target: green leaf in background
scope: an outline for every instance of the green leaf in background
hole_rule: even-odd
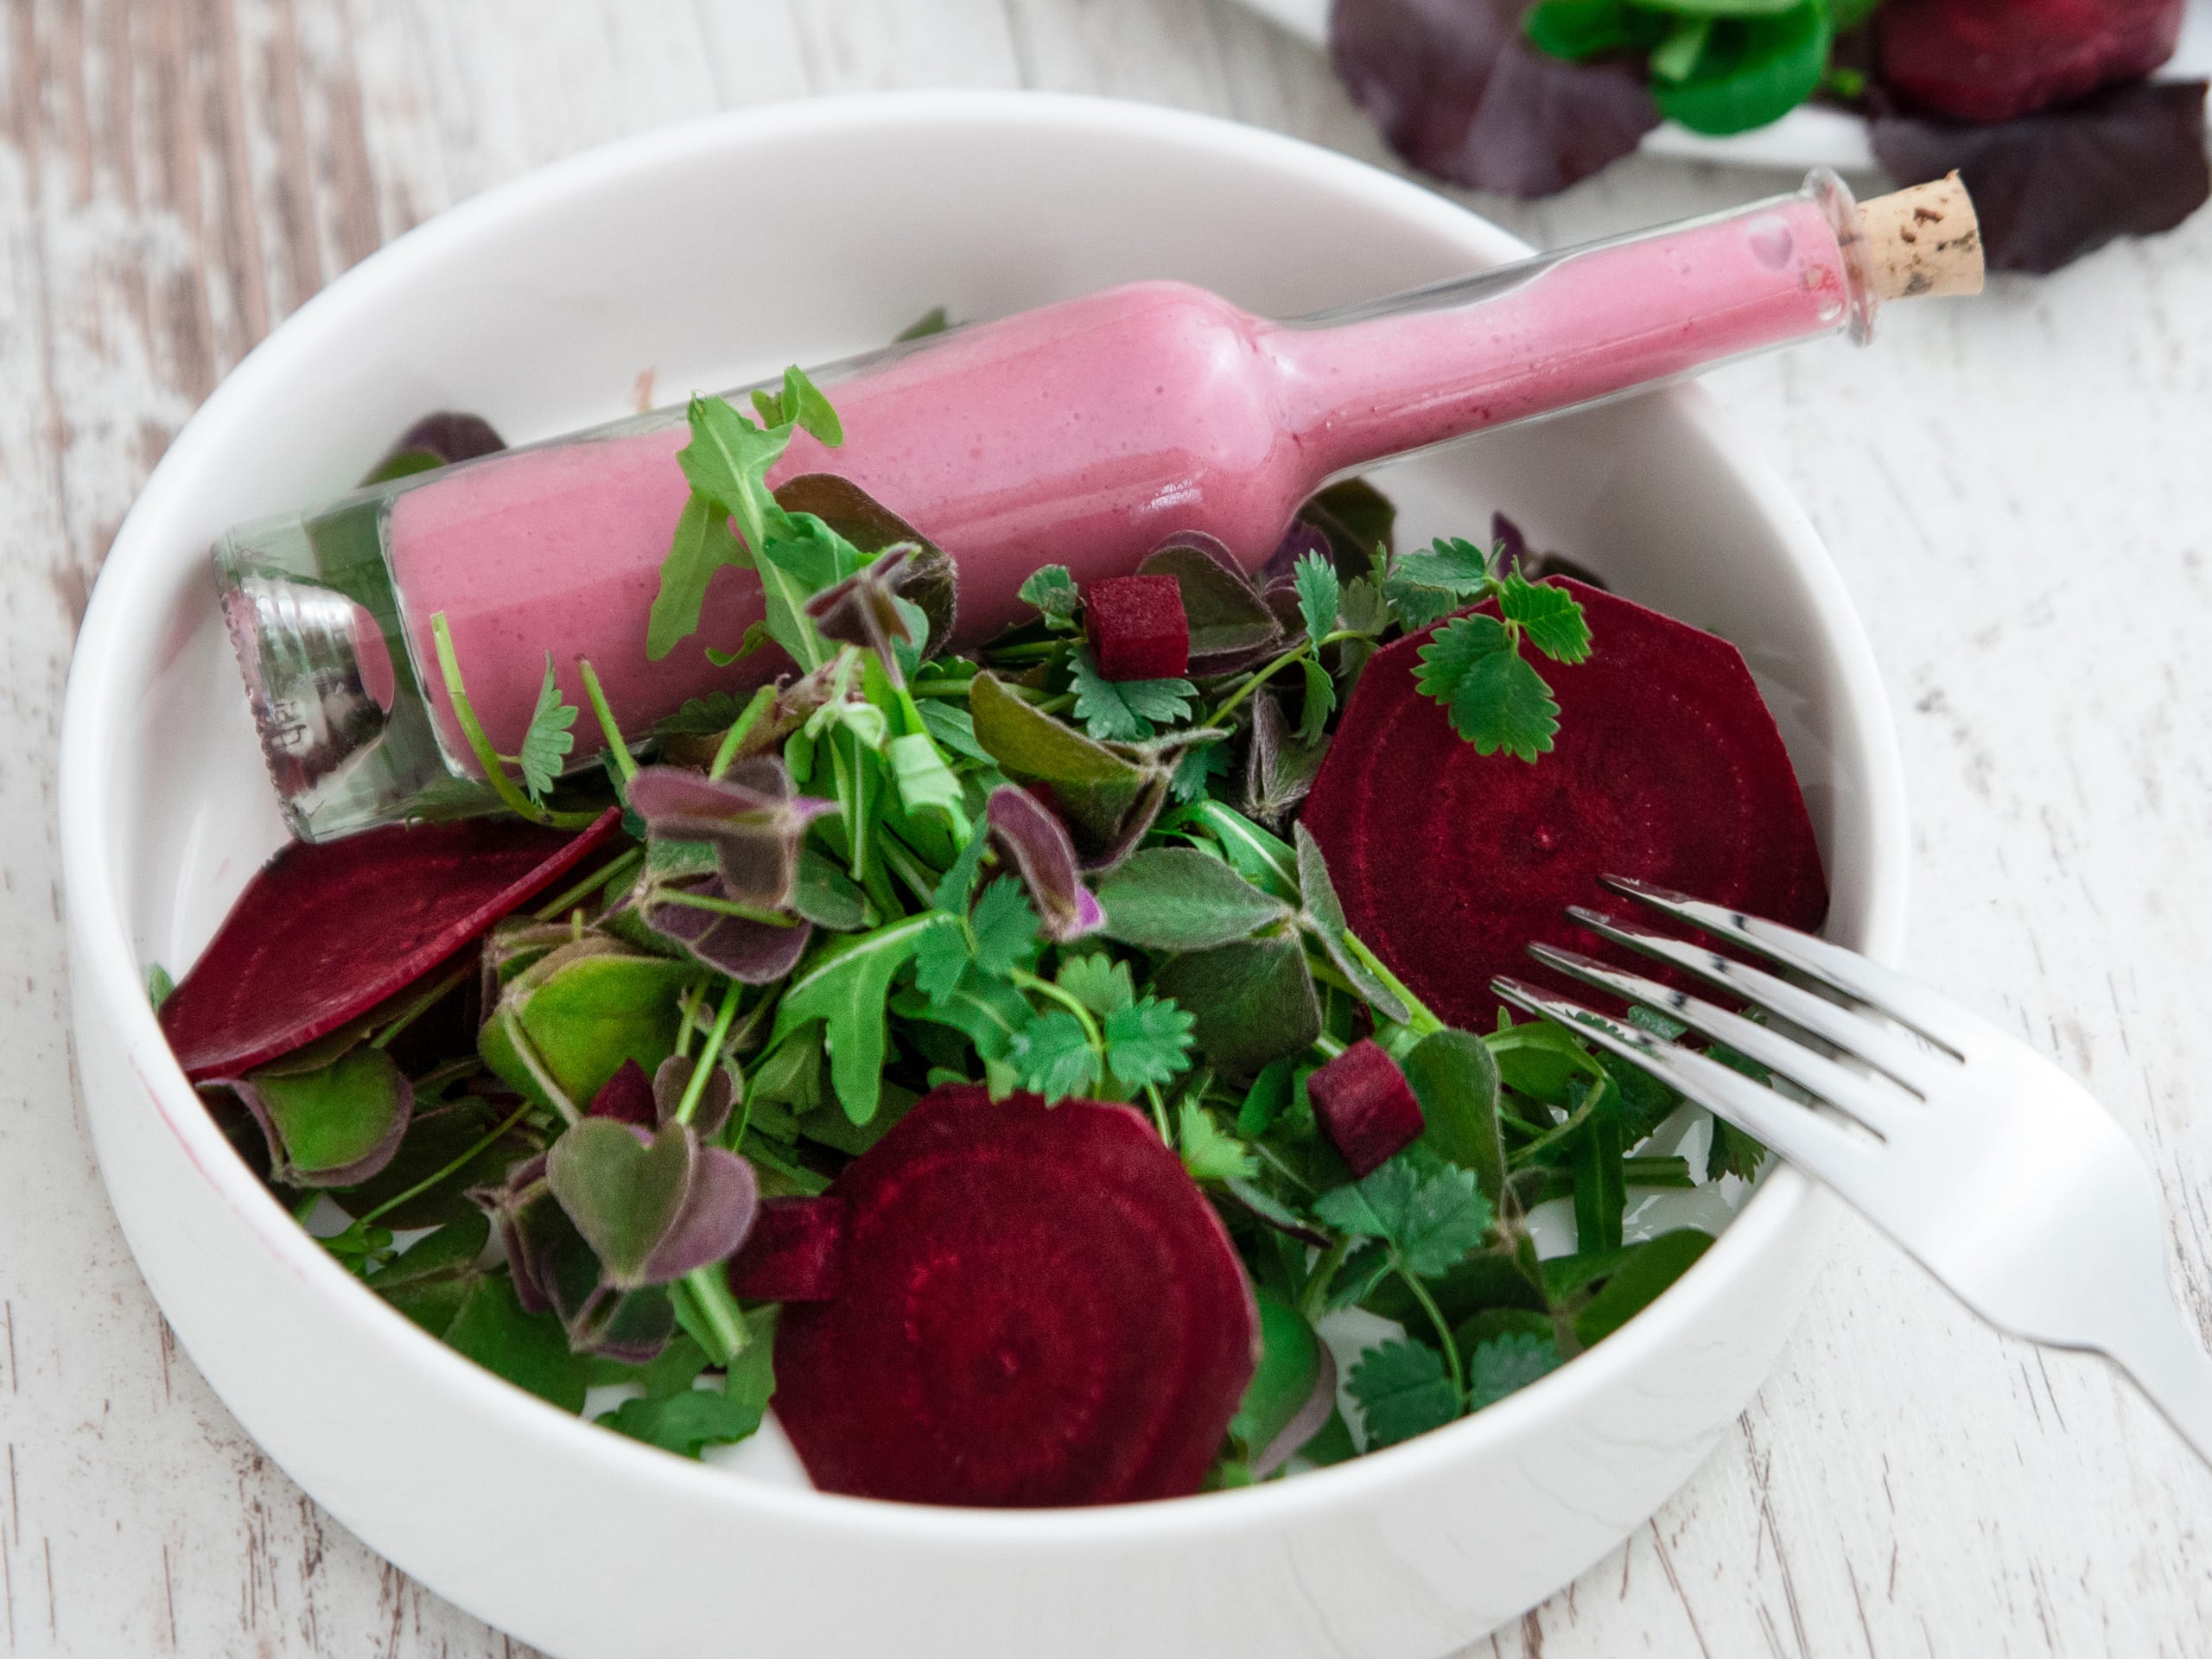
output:
[[[1194,744],[1185,749],[1178,761],[1171,781],[1171,793],[1179,804],[1188,804],[1209,797],[1213,781],[1229,773],[1231,765],[1228,747],[1221,741]]]
[[[1400,1255],[1408,1270],[1424,1279],[1449,1273],[1480,1245],[1489,1231],[1494,1211],[1478,1189],[1474,1172],[1414,1154],[1400,1154],[1357,1183],[1322,1193],[1313,1206],[1316,1216],[1340,1230],[1383,1240]]]
[[[1605,1281],[1600,1289],[1573,1317],[1576,1339],[1586,1348],[1612,1333],[1676,1281],[1714,1243],[1711,1236],[1692,1228],[1667,1232],[1633,1248]]]
[[[1223,802],[1207,800],[1193,804],[1187,817],[1190,822],[1204,830],[1219,847],[1225,861],[1254,885],[1289,903],[1299,903],[1300,892],[1296,858],[1291,845]]]
[[[694,491],[679,516],[670,550],[661,568],[658,588],[649,613],[646,644],[648,659],[658,662],[697,629],[710,580],[717,570],[727,565],[743,566],[751,561],[730,531],[727,513],[716,502]]]
[[[1322,1347],[1310,1324],[1296,1308],[1270,1290],[1262,1287],[1255,1292],[1261,1332],[1261,1357],[1228,1432],[1243,1446],[1248,1459],[1269,1447],[1309,1402],[1322,1376]]]
[[[556,684],[551,652],[547,652],[544,675],[533,714],[519,748],[518,763],[530,798],[540,802],[550,792],[573,750],[575,740],[572,729],[580,711],[565,701]]]
[[[1348,1379],[1349,1391],[1362,1408],[1368,1446],[1372,1448],[1396,1444],[1452,1421],[1460,1414],[1461,1402],[1438,1352],[1425,1345],[1399,1339],[1366,1350]]]
[[[779,1003],[771,1039],[772,1046],[810,1020],[822,1020],[830,1058],[832,1086],[847,1116],[856,1124],[872,1120],[880,1102],[887,1045],[886,1002],[893,976],[913,953],[926,931],[947,925],[937,912],[905,918],[866,934],[835,938],[822,948],[794,974]]]
[[[1301,615],[1308,638],[1318,647],[1320,641],[1335,629],[1342,596],[1340,581],[1332,563],[1319,554],[1309,552],[1300,556],[1294,569],[1294,582]]]
[[[1691,72],[1681,81],[1655,83],[1651,92],[1662,114],[1693,130],[1720,137],[1769,124],[1813,95],[1826,72],[1834,35],[1829,16],[1821,0],[1803,0],[1802,3],[1775,16],[1732,16],[1714,26]]]
[[[1666,37],[1651,50],[1649,59],[1649,75],[1656,82],[1679,83],[1688,79],[1694,73],[1711,37],[1714,20],[1708,16],[1686,16],[1677,18]]]
[[[1440,1157],[1474,1173],[1478,1188],[1493,1208],[1502,1200],[1505,1163],[1497,1116],[1499,1086],[1499,1071],[1485,1043],[1470,1033],[1448,1028],[1426,1037],[1406,1054],[1402,1067],[1421,1107],[1426,1124],[1421,1141]]]
[[[1499,1336],[1474,1346],[1467,1358],[1470,1413],[1485,1408],[1557,1369],[1562,1362],[1554,1342],[1549,1336],[1520,1332]]]
[[[1036,709],[990,674],[983,672],[970,683],[969,703],[976,740],[1009,777],[1019,783],[1044,785],[1051,791],[1051,802],[1075,836],[1079,848],[1112,841],[1123,828],[1125,818],[1138,806],[1150,781],[1145,769]]]
[[[1629,0],[1542,0],[1526,12],[1522,22],[1524,32],[1539,50],[1555,57],[1575,60],[1615,52],[1649,49],[1667,32],[1666,18]]]
[[[1302,947],[1294,934],[1274,934],[1173,957],[1161,966],[1155,981],[1157,990],[1193,1016],[1198,1042],[1222,1073],[1241,1078],[1277,1058],[1297,1053],[1312,1045],[1322,1030],[1319,1000]]]
[[[1068,568],[1061,564],[1046,564],[1032,572],[1017,590],[1017,599],[1039,611],[1049,621],[1071,625],[1081,604],[1079,590]]]
[[[1237,1139],[1224,1131],[1208,1111],[1187,1098],[1179,1108],[1177,1141],[1185,1167],[1194,1180],[1248,1179],[1258,1173],[1258,1163],[1254,1154]]]
[[[1107,680],[1098,671],[1088,647],[1081,645],[1069,657],[1068,668],[1075,696],[1074,712],[1091,737],[1102,741],[1141,741],[1154,736],[1157,727],[1179,723],[1187,716],[1197,690],[1188,680],[1179,678],[1122,681]]]
[[[1192,849],[1154,847],[1134,854],[1098,881],[1095,891],[1107,917],[1103,931],[1108,938],[1150,949],[1174,951],[1199,950],[1246,938],[1290,917],[1290,908],[1242,876],[1224,861]]]
[[[290,1071],[283,1060],[252,1073],[232,1086],[264,1131],[270,1155],[270,1180],[296,1187],[346,1187],[370,1179],[391,1162],[412,1117],[413,1089],[385,1050],[365,1045],[353,1047],[326,1065],[310,1071]]]
[[[1103,1023],[1107,1063],[1115,1077],[1130,1089],[1164,1084],[1190,1067],[1189,1051],[1194,1040],[1194,1018],[1171,1001],[1147,995],[1141,1003],[1109,1013]]]
[[[1587,1119],[1574,1141],[1571,1156],[1578,1250],[1610,1250],[1623,1243],[1623,1226],[1627,1197],[1621,1162],[1624,1151],[1619,1093],[1608,1082],[1590,1085]]]
[[[489,1218],[481,1211],[472,1210],[422,1238],[396,1259],[366,1276],[365,1284],[412,1321],[435,1335],[441,1335],[451,1323],[473,1282],[485,1272],[479,1263],[491,1231]]]
[[[1540,673],[1520,656],[1511,633],[1498,618],[1478,614],[1459,617],[1441,628],[1420,652],[1416,681],[1421,692],[1446,706],[1455,730],[1484,756],[1503,750],[1529,762],[1551,749],[1558,724],[1558,708]]]
[[[752,1340],[732,1359],[720,1389],[686,1385],[678,1389],[658,1390],[649,1387],[645,1397],[632,1400],[595,1419],[599,1424],[681,1456],[696,1459],[706,1446],[741,1442],[758,1431],[773,1394],[772,1344],[777,1309],[771,1307],[749,1316]]]
[[[922,732],[893,737],[885,744],[884,753],[904,809],[912,815],[934,810],[950,825],[966,823],[962,787],[931,735]]]
[[[560,1319],[550,1313],[532,1315],[522,1307],[508,1274],[498,1271],[474,1279],[448,1325],[438,1334],[454,1349],[518,1387],[573,1414],[582,1412],[593,1364],[588,1357],[574,1353]]]

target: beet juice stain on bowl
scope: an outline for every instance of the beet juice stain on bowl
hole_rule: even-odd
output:
[[[660,1195],[653,1205],[612,1218],[571,1190],[531,1213],[588,1231],[601,1282],[548,1297],[548,1311],[532,1314],[497,1264],[486,1272],[465,1211],[416,1238],[377,1234],[411,1206],[417,1212],[452,1204],[452,1160],[470,1153],[474,1141],[416,1165],[400,1207],[383,1211],[349,1188],[329,1201],[352,1224],[333,1238],[349,1263],[378,1279],[378,1287],[451,1344],[564,1403],[572,1382],[605,1373],[574,1363],[575,1341],[639,1349],[665,1317],[652,1377],[641,1376],[611,1415],[632,1433],[681,1450],[732,1437],[758,1419],[758,1401],[772,1376],[778,1319],[740,1300],[744,1347],[732,1335],[712,1285],[647,1283],[654,1264],[680,1263],[698,1167],[715,1137],[737,1137],[768,1196],[756,1215],[835,1217],[834,1193],[815,1198],[794,1188],[861,1168],[884,1126],[904,1115],[930,1073],[1014,1067],[1071,1097],[1128,1091],[1199,1201],[1249,1250],[1271,1249],[1289,1271],[1287,1250],[1311,1267],[1344,1246],[1335,1282],[1379,1308],[1399,1308],[1403,1337],[1382,1340],[1372,1322],[1388,1313],[1362,1315],[1370,1321],[1351,1361],[1388,1351],[1363,1392],[1388,1403],[1378,1413],[1355,1401],[1347,1431],[1363,1418],[1373,1440],[1414,1433],[1454,1397],[1486,1410],[1503,1386],[1541,1369],[1543,1334],[1519,1316],[1535,1308],[1482,1307],[1459,1319],[1459,1305],[1444,1310],[1451,1341],[1427,1322],[1408,1283],[1416,1283],[1442,1306],[1474,1293],[1463,1271],[1490,1248],[1480,1242],[1461,1257],[1469,1238],[1503,1212],[1506,1179],[1538,1178],[1486,1167],[1454,1103],[1492,1097],[1476,1055],[1491,1046],[1467,1033],[1430,1033],[1400,1058],[1383,1054],[1422,1109],[1421,1138],[1384,1159],[1372,1186],[1329,1173],[1330,1129],[1309,1120],[1297,1073],[1340,1040],[1336,1022],[1355,1000],[1373,1012],[1417,1013],[1329,923],[1336,901],[1306,856],[1296,823],[1275,811],[1280,835],[1239,809],[1248,776],[1268,785],[1256,807],[1280,808],[1317,723],[1320,734],[1344,716],[1322,706],[1358,694],[1357,639],[1340,639],[1302,655],[1316,616],[1382,632],[1402,626],[1366,612],[1372,566],[1300,560],[1271,594],[1264,583],[1232,594],[1226,569],[1192,546],[1164,552],[1157,573],[1192,594],[1190,693],[1173,677],[1115,682],[1082,662],[1080,584],[1042,585],[1027,637],[1003,642],[1007,654],[991,664],[932,650],[922,661],[906,659],[887,635],[880,650],[872,640],[848,654],[839,636],[854,613],[904,618],[899,601],[910,596],[858,569],[830,583],[847,594],[818,624],[825,652],[824,678],[806,688],[807,698],[834,686],[841,658],[851,675],[842,689],[804,710],[779,696],[761,704],[724,760],[727,735],[746,714],[741,705],[674,721],[663,739],[668,753],[714,770],[719,760],[728,779],[753,757],[737,751],[772,745],[794,778],[792,797],[842,803],[839,764],[854,777],[855,743],[870,746],[860,759],[881,814],[865,820],[864,846],[809,843],[794,861],[784,904],[755,904],[764,889],[745,850],[790,850],[780,831],[763,836],[736,808],[705,855],[658,848],[650,864],[607,847],[568,887],[597,872],[605,892],[542,895],[536,902],[560,918],[519,919],[497,931],[484,948],[474,1009],[453,1020],[450,1004],[409,1012],[398,1006],[372,1012],[367,1037],[319,1067],[320,1054],[292,1056],[279,1078],[331,1075],[334,1090],[363,1048],[394,1055],[424,1097],[398,1157],[379,1179],[397,1180],[416,1135],[434,1121],[482,1122],[489,1134],[519,1110],[526,1122],[508,1135],[575,1136],[560,1111],[562,1100],[582,1113],[599,1103],[592,1080],[665,1071],[671,1086],[652,1090],[651,1122],[643,1122],[633,1090],[608,1096],[609,1127],[639,1148],[635,1168],[664,1173],[645,1185]],[[1378,1575],[1423,1577],[1412,1562],[1370,1564],[1347,1580],[1332,1562],[1341,1563],[1372,1492],[1397,1523],[1426,1516],[1487,1565],[1471,1581],[1462,1571],[1436,1585],[1436,1614],[1407,1617],[1433,1603],[1408,1580],[1364,1625],[1376,1652],[1434,1651],[1510,1611],[1609,1540],[1547,1541],[1549,1524],[1490,1540],[1481,1515],[1455,1497],[1465,1491],[1470,1457],[1518,1444],[1524,1463],[1563,1405],[1629,1384],[1624,1357],[1663,1348],[1683,1321],[1703,1321],[1717,1306],[1714,1287],[1732,1287],[1750,1262],[1761,1273],[1783,1263],[1762,1240],[1771,1222],[1732,1237],[1683,1295],[1615,1336],[1594,1302],[1550,1332],[1553,1348],[1595,1343],[1588,1357],[1497,1422],[1516,1426],[1494,1433],[1483,1417],[1378,1460],[1360,1478],[1305,1477],[1198,1505],[1148,1505],[1141,1530],[1128,1531],[1109,1510],[1094,1520],[1068,1510],[1025,1520],[1021,1532],[982,1531],[988,1518],[967,1512],[888,1505],[866,1513],[816,1500],[787,1499],[748,1483],[700,1483],[677,1460],[626,1452],[620,1440],[507,1403],[512,1394],[361,1311],[372,1306],[341,1275],[257,1221],[249,1203],[237,1215],[253,1223],[238,1234],[231,1284],[301,1334],[317,1333],[319,1351],[348,1351],[348,1375],[378,1380],[348,1420],[380,1421],[403,1404],[412,1414],[406,1433],[378,1437],[385,1463],[410,1468],[410,1486],[435,1488],[491,1459],[528,1490],[518,1524],[591,1493],[632,1523],[601,1541],[601,1564],[632,1553],[626,1540],[652,1533],[662,1564],[716,1539],[714,1572],[696,1582],[741,1580],[762,1627],[780,1637],[826,1643],[831,1650],[879,1650],[891,1611],[963,1585],[963,1606],[988,1610],[995,1646],[1037,1650],[1013,1631],[1029,1628],[1034,1597],[1049,1592],[1053,1606],[1127,1576],[1109,1621],[1126,1638],[1144,1625],[1145,1639],[1230,1637],[1215,1613],[1222,1575],[1256,1586],[1295,1534],[1325,1548],[1299,1552],[1319,1565],[1304,1588],[1332,1606],[1357,1605]],[[284,1356],[242,1370],[202,1315],[204,1281],[178,1276],[195,1251],[223,1244],[227,1167],[220,1158],[207,1165],[207,1192],[220,1192],[213,1224],[197,1226],[175,1249],[148,1253],[141,1230],[164,1224],[142,1198],[143,1158],[161,1147],[134,1139],[97,1108],[102,1154],[124,1214],[178,1328],[255,1430],[317,1490],[332,1494],[340,1516],[419,1574],[541,1643],[577,1652],[634,1650],[638,1624],[627,1618],[620,1636],[574,1591],[588,1575],[557,1535],[503,1554],[496,1573],[478,1562],[435,1507],[410,1506],[406,1518],[375,1497],[376,1486],[350,1483],[347,1450],[295,1422],[298,1397],[269,1385],[284,1371]],[[1260,1339],[1253,1379],[1230,1423],[1230,1446],[1250,1455],[1219,1459],[1222,1484],[1264,1476],[1286,1436],[1318,1462],[1332,1441],[1325,1410],[1337,1391],[1320,1385],[1326,1365],[1298,1302],[1277,1288],[1264,1254],[1255,1259]],[[768,1003],[769,989],[731,992],[701,959],[641,918],[690,906],[760,928],[793,919],[817,929],[820,956]],[[969,797],[964,783],[985,766],[1027,786],[1022,798],[1050,798],[1071,842],[1080,823],[1093,850],[1039,849],[1033,829],[1011,830],[995,849],[975,835],[980,825],[1012,817]],[[1306,1060],[1264,1061],[1243,1088],[1198,1084],[1198,1073],[1174,1063],[1205,1052],[1202,1026],[1228,1029],[1255,1051],[1286,1041],[1317,1014],[1322,1025]],[[580,814],[605,798],[587,778],[531,788],[532,735],[594,728],[597,711],[587,708],[563,729],[533,709],[522,738],[493,750],[521,757],[503,779],[525,804],[518,814]],[[818,1603],[805,1625],[786,1629],[768,1585],[816,1581],[817,1552],[828,1548],[886,1590],[872,1607],[845,1599]],[[1119,869],[1081,879],[1110,901],[1099,906],[1106,929],[1084,932],[1084,894],[1070,891],[1070,871],[1106,855],[1142,813],[1186,814],[1174,846],[1155,842],[1123,860]],[[1186,851],[1243,884],[1227,888],[1205,875],[1204,928],[1178,942],[1137,945],[1122,937],[1187,910],[1182,891],[1190,867],[1153,855]],[[836,1227],[808,1223],[810,1267],[769,1282],[785,1298],[828,1294],[834,1306]],[[632,1610],[656,1630],[726,1628],[704,1591]],[[1301,1167],[1325,1179],[1310,1194],[1278,1192],[1266,1166],[1255,1180],[1246,1168],[1262,1150],[1303,1148]],[[909,878],[950,877],[974,849],[957,912],[927,904]],[[1315,508],[1323,545],[1372,507],[1355,493]],[[1847,930],[1864,925],[1849,834],[1838,868]],[[1021,1028],[1007,1039],[1003,1059],[988,1058],[988,1032],[1014,1012],[1002,987],[1021,999]],[[855,988],[886,972],[881,1027],[855,1014]],[[89,1097],[105,1094],[112,1071],[99,1041],[86,1044]],[[1245,667],[1207,683],[1233,636],[1256,653]],[[1209,1586],[1181,1586],[1177,1565],[1196,1548],[1208,1561]],[[961,792],[944,789],[912,737],[929,735]],[[1178,963],[1189,1007],[1168,1002],[1154,969]],[[1762,1218],[1784,1213],[1798,1188],[1788,1179],[1755,1207]],[[1227,751],[1182,734],[1219,722],[1236,729]],[[1391,194],[1345,164],[1303,156],[1300,162]],[[1513,653],[1540,677],[1565,671],[1536,646]],[[1509,1066],[1503,1088],[1542,1091],[1552,1085],[1523,1067]],[[1258,1004],[1281,1017],[1263,1022],[1240,1017],[1258,988],[1281,988]],[[744,1074],[740,1090],[727,1067],[690,1064],[701,1053],[729,1053]],[[1708,1372],[1724,1419],[1738,1380]],[[1502,1465],[1477,1484],[1496,1498],[1516,1477]],[[579,1009],[607,1016],[589,1023],[615,1033],[577,1041]],[[1240,680],[1274,668],[1236,709],[1224,709]],[[1276,1653],[1305,1638],[1287,1627],[1274,1630],[1268,1646]],[[555,1236],[548,1260],[578,1263],[574,1244]],[[694,1349],[728,1356],[684,1378]],[[874,875],[885,877],[903,919],[889,919]],[[992,141],[976,153],[979,165],[996,165],[1009,153]],[[1379,1282],[1363,1286],[1379,1254],[1404,1266],[1387,1268]],[[1418,586],[1473,578],[1430,567]],[[92,644],[114,626],[96,601]],[[494,1036],[469,1044],[469,1027],[481,1014]],[[1403,207],[1417,214],[1444,213],[1407,192]],[[1651,1266],[1688,1254],[1679,1243],[1652,1254]],[[716,910],[718,904],[775,912],[770,919]],[[1128,887],[1117,909],[1112,892],[1141,875],[1160,887]],[[430,1463],[413,1456],[430,1435],[441,1454]],[[189,442],[173,453],[174,472],[199,451]],[[520,1437],[532,1442],[529,1457],[508,1460]],[[1373,248],[1381,222],[1350,245]],[[73,878],[73,902],[98,889]],[[893,669],[913,701],[910,722]],[[817,815],[810,835],[823,833],[833,815]],[[178,1116],[178,1133],[190,1142],[198,1132]],[[1692,516],[1717,498],[1709,492],[1688,506]],[[874,176],[866,167],[840,172],[848,180]],[[440,1065],[474,1068],[433,1079]],[[272,1277],[248,1258],[282,1264]],[[549,712],[556,716],[574,704],[556,696]],[[1416,1211],[1442,1224],[1413,1227]],[[956,810],[971,834],[954,836]],[[97,975],[78,975],[80,989],[99,982]],[[181,1091],[164,1111],[189,1108]],[[124,537],[124,564],[141,542]],[[990,760],[965,753],[964,736]],[[361,454],[374,454],[375,437],[364,437]],[[826,579],[845,555],[814,574]],[[738,1275],[734,1282],[758,1288],[762,1281]],[[696,261],[674,261],[672,268],[697,269]]]

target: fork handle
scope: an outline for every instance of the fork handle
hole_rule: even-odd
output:
[[[2104,1344],[2104,1351],[2127,1373],[2143,1392],[2205,1463],[2212,1467],[2212,1357],[2206,1353],[2192,1322],[2171,1300],[2164,1314],[2136,1321],[2125,1338]]]

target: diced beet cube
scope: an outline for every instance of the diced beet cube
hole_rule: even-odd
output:
[[[835,1295],[842,1279],[845,1207],[843,1199],[832,1196],[767,1198],[762,1202],[746,1239],[728,1263],[728,1276],[733,1294],[743,1300],[779,1302],[821,1301]]]
[[[1363,1039],[1309,1076],[1306,1086],[1317,1121],[1356,1179],[1362,1179],[1412,1143],[1423,1131],[1426,1118],[1404,1073],[1373,1040]]]
[[[1096,581],[1084,593],[1086,631],[1100,674],[1110,682],[1181,677],[1188,668],[1190,641],[1188,621],[1178,582],[1173,575],[1135,575]]]

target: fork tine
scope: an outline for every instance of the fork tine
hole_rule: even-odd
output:
[[[1491,982],[1496,994],[1529,1013],[1552,1019],[1625,1060],[1647,1071],[1689,1099],[1750,1132],[1861,1207],[1874,1198],[1880,1152],[1840,1125],[1707,1058],[1516,980],[1501,976]]]
[[[1971,1011],[1919,983],[1854,951],[1792,928],[1635,879],[1605,875],[1601,880],[1608,887],[1686,923],[1728,939],[1759,955],[1794,969],[1870,1007],[1964,1058],[1970,1046],[1988,1037],[1994,1029]]]
[[[1955,1065],[1856,1011],[1777,976],[1722,955],[1704,945],[1662,933],[1638,921],[1580,906],[1568,906],[1568,913],[1583,926],[1620,945],[1668,963],[1764,1008],[1873,1066],[1925,1098]]]
[[[1917,1104],[1888,1084],[1868,1080],[1777,1032],[1710,1003],[1643,977],[1614,969],[1587,957],[1539,944],[1529,946],[1531,956],[1560,971],[1622,998],[1666,1012],[1702,1035],[1720,1042],[1797,1084],[1885,1137],[1908,1125]]]

